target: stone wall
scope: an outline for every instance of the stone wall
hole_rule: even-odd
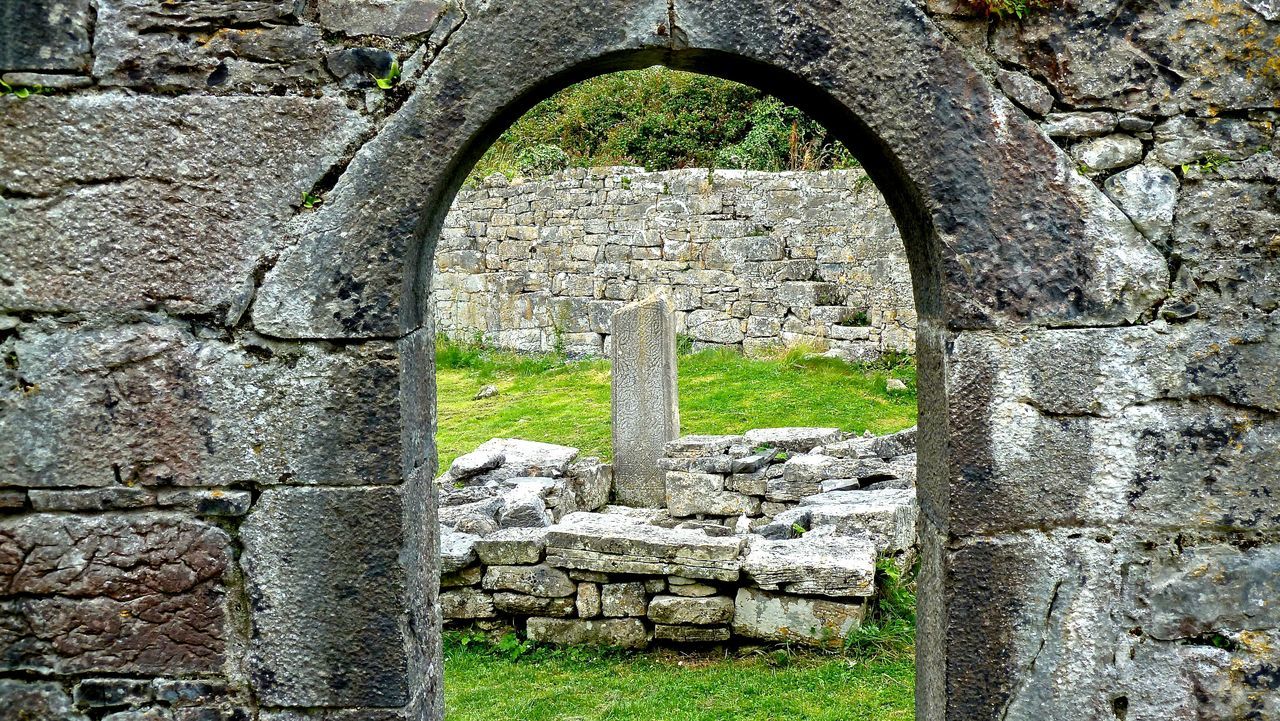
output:
[[[522,110],[570,78],[658,62],[753,83],[810,109],[850,144],[892,207],[912,267],[918,315],[921,582],[917,714],[926,721],[1269,718],[1278,715],[1280,529],[1274,469],[1280,465],[1280,225],[1275,2],[1073,0],[1019,19],[981,17],[963,0],[546,0],[539,2],[30,0],[0,3],[0,73],[7,82],[51,88],[51,95],[0,96],[0,692],[9,715],[79,720],[137,708],[172,717],[397,721],[441,718],[431,314],[427,300],[435,233],[470,162]],[[373,86],[395,57],[404,71],[392,92]]]
[[[749,355],[803,342],[850,360],[867,360],[888,352],[913,352],[915,337],[915,309],[905,251],[886,204],[865,173],[858,170],[802,173],[688,170],[648,173],[637,167],[565,171],[549,178],[508,181],[500,175],[459,193],[447,217],[436,256],[433,297],[438,329],[456,339],[476,339],[520,351],[564,351],[598,355],[606,353],[611,313],[628,301],[657,294],[668,296],[677,311],[677,332],[689,336],[697,348],[718,346],[745,349]]]
[[[642,648],[652,644],[707,644],[735,640],[783,642],[839,649],[877,600],[879,564],[888,562],[905,570],[916,561],[915,428],[885,437],[850,437],[833,428],[756,429],[737,436],[688,436],[668,443],[661,466],[667,470],[663,508],[606,507],[608,471],[592,458],[575,464],[576,448],[497,438],[455,461],[441,478],[442,616],[451,625],[519,626],[533,641]]]

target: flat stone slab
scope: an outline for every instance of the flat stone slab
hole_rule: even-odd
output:
[[[864,537],[815,537],[806,535],[796,539],[773,541],[755,540],[742,564],[743,573],[762,588],[770,590],[784,589],[790,591],[842,597],[869,597],[874,595],[877,547],[871,539]]]
[[[482,562],[489,566],[509,566],[538,564],[541,560],[545,546],[547,528],[508,528],[481,539],[475,540],[474,547],[477,555]]]
[[[544,564],[535,566],[491,566],[486,569],[481,586],[486,590],[508,590],[532,596],[547,598],[560,598],[572,596],[576,593],[576,584],[562,571]]]
[[[649,575],[675,575],[690,578],[733,581],[738,579],[743,538],[737,537],[712,537],[699,530],[662,528],[643,524],[624,514],[574,513],[549,530],[547,537],[547,561],[552,566],[610,573],[625,573]]]
[[[840,648],[846,636],[861,624],[866,612],[865,602],[848,603],[771,593],[753,588],[740,588],[735,599],[735,612],[732,626],[734,634],[750,638],[799,643],[830,648]]]
[[[915,545],[918,507],[915,489],[882,489],[825,493],[802,499],[797,509],[807,509],[810,529],[834,527],[834,536],[868,535],[884,550],[895,551],[908,549]]]
[[[492,597],[488,594],[473,588],[462,588],[441,592],[439,599],[442,616],[445,620],[464,620],[487,619],[495,618],[497,614]]]
[[[726,623],[732,619],[734,614],[734,600],[726,596],[714,596],[702,598],[691,598],[676,596],[663,596],[659,595],[650,601],[648,611],[649,618],[656,623],[672,625],[692,625],[707,626]]]
[[[681,437],[666,444],[664,448],[664,455],[669,458],[693,458],[725,454],[730,447],[745,443],[745,437],[740,435],[690,435]]]
[[[459,533],[442,528],[440,533],[441,573],[446,574],[462,570],[476,561],[475,543],[481,538],[472,534]]]
[[[717,643],[727,641],[731,638],[731,631],[727,626],[709,627],[655,624],[654,631],[654,640],[682,643]]]
[[[594,620],[539,618],[529,618],[527,626],[527,636],[532,641],[563,645],[591,645],[637,649],[645,648],[649,643],[648,633],[643,622],[635,618]]]
[[[745,435],[746,442],[753,447],[771,447],[790,453],[807,453],[815,447],[840,441],[841,432],[838,428],[778,428],[749,430]]]
[[[760,516],[761,500],[738,492],[724,490],[726,481],[724,475],[671,471],[666,474],[666,501],[670,514],[676,517],[684,517],[696,515],[735,516],[745,513],[749,516]]]
[[[521,476],[534,476],[557,477],[564,475],[570,464],[579,454],[579,449],[553,444],[509,438],[494,438],[480,445],[470,455],[501,455],[504,460],[500,466],[479,476],[479,478],[499,480]]]

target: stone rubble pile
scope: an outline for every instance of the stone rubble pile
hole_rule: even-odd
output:
[[[877,562],[884,558],[905,567],[916,559],[915,428],[884,437],[849,436],[835,429],[791,428],[754,430],[740,436],[687,436],[669,443],[660,464],[667,472],[666,508],[636,508],[608,505],[611,470],[597,459],[578,460],[576,448],[497,438],[455,461],[440,479],[442,570],[440,605],[447,624],[517,624],[534,641],[641,648],[653,643],[715,643],[737,638],[836,646],[861,623],[875,595]]]

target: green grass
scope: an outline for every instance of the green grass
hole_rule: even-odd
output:
[[[860,662],[850,658],[782,653],[745,654],[741,657],[680,656],[670,652],[629,655],[584,649],[514,657],[484,646],[462,645],[463,635],[452,632],[445,637],[446,717],[449,721],[734,721],[804,720],[809,721],[889,721],[914,719],[914,667],[910,656],[897,655]]]
[[[769,359],[751,359],[729,351],[708,351],[679,357],[681,434],[733,434],[756,428],[790,426],[836,427],[853,432],[891,433],[916,423],[915,372],[909,361],[893,360],[871,365],[855,365],[794,350]],[[610,364],[605,360],[566,361],[554,355],[525,356],[445,341],[437,344],[439,428],[437,438],[441,467],[493,437],[509,437],[571,445],[589,456],[611,457],[610,402]],[[478,390],[491,383],[502,391],[494,398],[472,400]],[[906,381],[909,390],[893,392],[885,390],[889,377]]]

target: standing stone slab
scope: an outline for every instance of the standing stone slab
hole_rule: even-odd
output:
[[[612,414],[615,500],[620,504],[644,507],[661,507],[665,499],[665,475],[657,466],[665,445],[678,437],[679,423],[675,326],[670,305],[665,298],[655,297],[625,306],[614,314],[612,342]]]
[[[259,699],[268,706],[357,706],[398,707],[408,702],[408,665],[402,628],[406,606],[406,578],[400,557],[404,541],[398,520],[402,515],[402,497],[396,489],[294,488],[265,490],[242,528],[243,558],[251,602],[250,680]]]

